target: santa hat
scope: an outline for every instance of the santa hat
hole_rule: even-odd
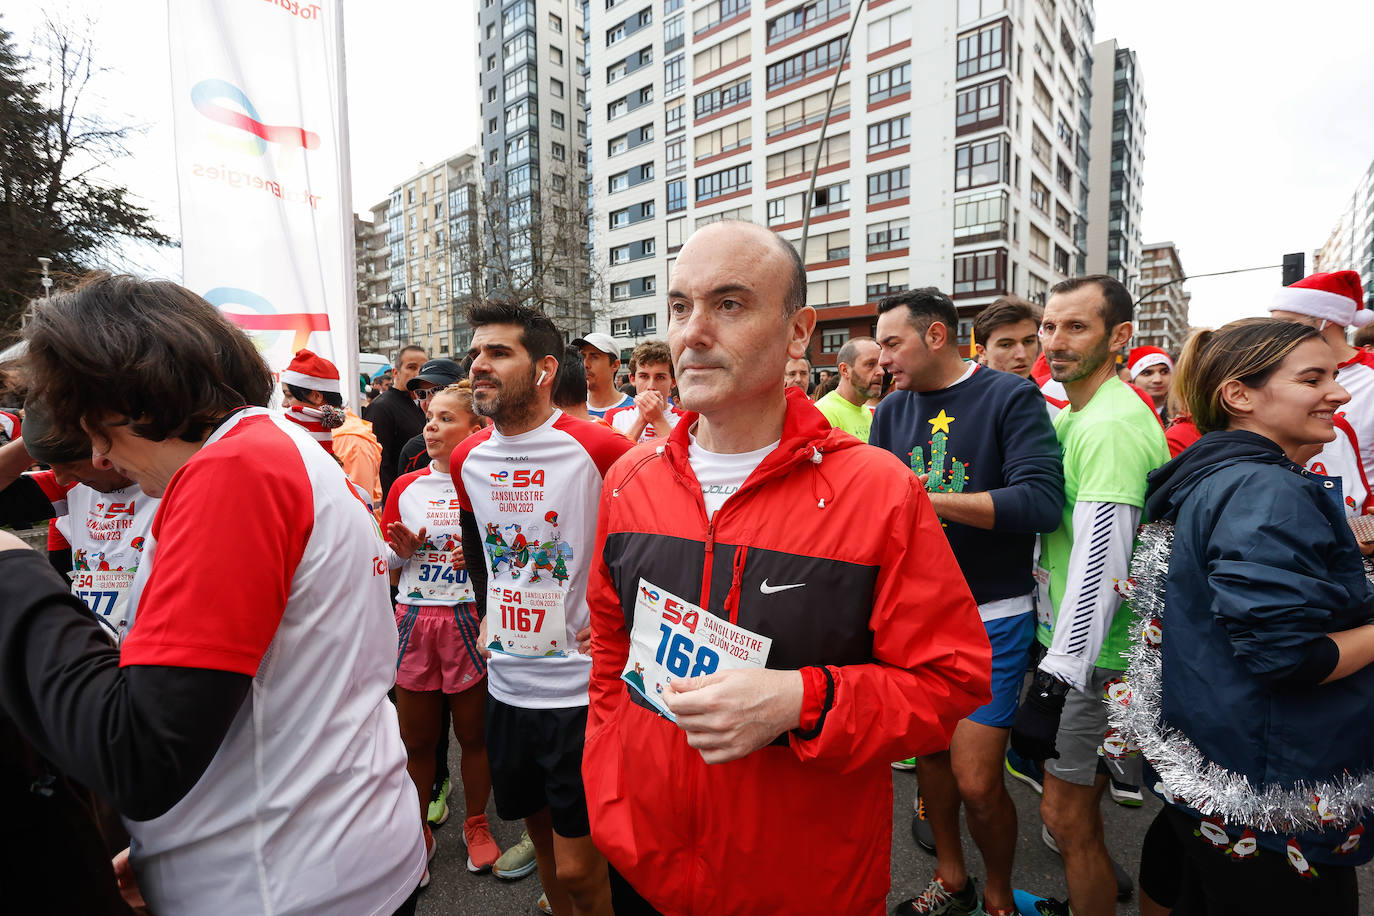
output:
[[[305,348],[297,351],[292,361],[280,376],[282,383],[309,390],[341,393],[340,378],[338,371],[334,364]]]
[[[1172,373],[1174,369],[1174,364],[1167,352],[1160,348],[1151,346],[1134,347],[1130,352],[1127,362],[1132,381],[1146,369],[1156,365],[1167,365]]]
[[[1270,311],[1287,311],[1323,319],[1343,327],[1349,326],[1364,327],[1374,322],[1374,313],[1364,307],[1364,296],[1359,274],[1353,270],[1314,274],[1277,291],[1271,302]]]

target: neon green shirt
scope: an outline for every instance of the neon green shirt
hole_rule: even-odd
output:
[[[863,404],[855,405],[839,394],[838,390],[833,390],[817,401],[815,405],[827,419],[833,427],[849,432],[864,442],[868,441],[873,415]]]
[[[1147,474],[1171,458],[1158,418],[1136,393],[1116,377],[1111,377],[1099,388],[1087,405],[1077,411],[1063,409],[1053,421],[1063,454],[1066,500],[1060,528],[1042,537],[1041,566],[1049,572],[1050,603],[1057,610],[1065,594],[1067,574],[1073,545],[1073,510],[1078,501],[1119,503],[1143,509]],[[1130,608],[1118,607],[1095,665],[1114,670],[1126,669],[1124,654],[1129,642]],[[1052,629],[1042,612],[1037,627],[1037,637],[1044,646],[1051,645]]]

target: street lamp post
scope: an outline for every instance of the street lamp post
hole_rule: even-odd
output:
[[[41,284],[45,290],[44,299],[50,298],[51,293],[52,281],[49,271],[53,259],[46,257],[38,257],[37,259],[40,264],[42,271]]]

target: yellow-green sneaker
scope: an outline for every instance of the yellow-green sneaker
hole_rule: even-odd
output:
[[[534,846],[527,832],[523,832],[517,843],[509,848],[500,856],[492,867],[492,874],[503,880],[517,880],[525,877],[534,872],[537,866]]]
[[[427,812],[427,822],[432,826],[439,826],[446,822],[449,816],[449,808],[447,802],[451,787],[450,780],[446,778],[429,804]]]

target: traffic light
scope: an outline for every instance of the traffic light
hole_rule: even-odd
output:
[[[1284,254],[1282,266],[1282,285],[1286,287],[1302,279],[1305,275],[1305,256],[1303,252]]]

